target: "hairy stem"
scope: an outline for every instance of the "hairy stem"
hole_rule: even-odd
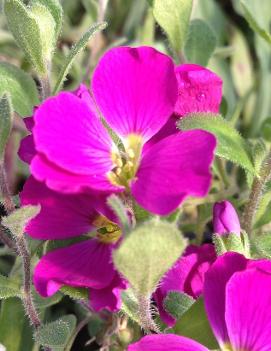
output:
[[[1,193],[4,201],[4,206],[7,212],[7,213],[11,213],[15,208],[9,188],[5,169],[4,162],[3,160],[0,160],[0,195]]]
[[[141,326],[146,334],[150,334],[153,332],[160,333],[158,326],[155,323],[152,317],[151,308],[151,302],[150,297],[143,296],[140,294],[137,295],[138,303],[138,313],[140,320],[140,322]]]
[[[246,231],[248,235],[250,235],[253,227],[254,218],[256,213],[262,192],[267,181],[270,177],[271,171],[271,149],[263,162],[261,167],[260,176],[254,178],[251,190],[248,201],[245,207],[242,220],[242,228]]]
[[[29,318],[31,323],[34,327],[36,330],[41,324],[41,322],[37,311],[34,304],[31,291],[31,272],[30,255],[24,235],[21,235],[17,237],[16,241],[19,255],[21,256],[23,263],[24,280],[23,284],[23,288],[24,292],[23,299],[25,310]]]
[[[47,66],[47,73],[42,76],[41,76],[39,80],[40,80],[41,90],[40,92],[41,96],[41,100],[43,101],[51,95],[51,85],[50,80],[51,64],[48,63]]]

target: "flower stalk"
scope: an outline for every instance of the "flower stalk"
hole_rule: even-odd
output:
[[[271,171],[271,148],[268,154],[262,164],[260,173],[259,177],[254,178],[251,190],[248,201],[245,207],[242,220],[242,228],[246,231],[248,235],[251,235],[254,220],[262,192],[266,183],[270,177]]]
[[[138,313],[141,326],[146,334],[151,334],[153,333],[151,332],[160,333],[158,326],[157,326],[152,317],[151,308],[151,301],[149,296],[144,296],[140,294],[137,294],[138,304]]]

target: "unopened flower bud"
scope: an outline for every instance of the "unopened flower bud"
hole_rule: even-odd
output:
[[[214,204],[213,211],[213,228],[215,233],[223,235],[226,234],[230,233],[234,233],[238,235],[240,235],[240,230],[241,230],[238,216],[234,208],[230,202],[228,201],[221,201],[223,202],[218,202]]]

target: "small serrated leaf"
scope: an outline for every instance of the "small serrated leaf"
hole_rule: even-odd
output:
[[[200,113],[198,114],[192,114],[185,117],[181,119],[177,124],[181,130],[185,130],[200,129],[208,131],[215,135],[217,139],[216,155],[237,164],[249,172],[255,175],[256,173],[251,157],[248,150],[248,147],[245,141],[236,129],[232,126],[223,118],[219,115],[205,114]]]
[[[68,55],[65,63],[63,64],[62,69],[59,75],[59,77],[55,86],[53,94],[57,94],[62,87],[66,77],[69,72],[76,57],[86,46],[91,37],[97,32],[102,30],[106,28],[107,24],[106,22],[103,22],[92,25],[89,29],[74,46],[73,46]]]
[[[25,227],[28,222],[39,213],[40,209],[40,206],[36,206],[28,205],[23,207],[12,212],[9,216],[5,217],[2,218],[2,224],[10,230],[13,235],[18,236],[22,235]]]
[[[215,49],[216,45],[216,37],[213,31],[209,25],[204,21],[200,19],[196,19],[191,21],[188,31],[186,41],[184,47],[184,52],[186,57],[189,62],[200,65],[205,66],[207,65],[210,58]]]
[[[32,114],[33,106],[39,104],[38,91],[34,81],[31,76],[26,73],[19,68],[13,65],[6,62],[0,62],[0,95],[3,95],[5,93],[9,93],[11,97],[12,104],[16,112],[22,116],[28,116]]]
[[[4,95],[0,97],[0,164],[3,159],[6,145],[7,142],[12,128],[13,116],[13,109],[10,96],[9,94],[4,94]]]
[[[192,297],[184,293],[181,293],[177,291],[170,291],[167,295],[163,302],[163,305],[166,311],[173,317],[178,320],[193,304],[195,301]]]
[[[184,44],[187,31],[189,25],[189,21],[192,9],[192,0],[153,0],[151,4],[153,10],[153,14],[158,24],[160,25],[167,35],[169,39],[171,45],[177,54],[181,52]]]
[[[153,292],[162,277],[176,261],[180,256],[185,248],[186,244],[176,225],[172,223],[168,223],[157,218],[155,218],[133,229],[130,234],[124,239],[119,248],[114,251],[113,256],[113,260],[117,268],[129,282],[135,291],[146,297]]]
[[[35,338],[38,343],[43,346],[53,348],[55,351],[59,351],[63,350],[68,341],[70,336],[76,325],[76,317],[73,315],[67,315],[62,317],[55,321],[43,325],[39,328],[35,334]]]

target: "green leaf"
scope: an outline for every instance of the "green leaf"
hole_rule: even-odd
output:
[[[88,14],[91,18],[93,22],[97,21],[98,17],[98,5],[97,1],[93,0],[82,0],[82,3],[86,10]]]
[[[153,13],[156,20],[159,25],[160,25],[167,35],[169,39],[171,45],[177,54],[181,52],[184,44],[191,14],[193,0],[153,0],[152,3]]]
[[[134,293],[132,289],[128,288],[122,292],[121,297],[122,302],[121,309],[129,318],[140,325],[140,319],[138,313],[138,302],[137,298]]]
[[[55,23],[55,38],[57,39],[59,36],[61,32],[63,21],[63,9],[59,1],[60,0],[32,0],[31,4],[38,4],[38,3],[44,6],[49,10],[51,14],[54,19]]]
[[[32,7],[28,7],[18,0],[5,0],[4,7],[5,14],[7,18],[9,28],[13,35],[18,45],[25,53],[28,59],[33,65],[39,74],[44,75],[47,71],[47,67],[51,60],[52,54],[54,50],[56,41],[55,34],[55,30],[56,24],[54,19],[49,10],[44,6],[38,3],[34,3]]]
[[[0,62],[0,95],[3,95],[5,93],[9,93],[11,97],[13,107],[16,112],[22,116],[28,116],[32,114],[33,106],[39,104],[38,92],[35,83],[31,77],[19,68],[11,64],[4,62]]]
[[[24,231],[24,227],[25,227],[29,220],[36,216],[39,212],[40,210],[40,206],[36,206],[28,205],[23,207],[12,212],[9,216],[5,217],[3,217],[2,222],[2,224],[10,230],[13,235],[18,236],[22,235]]]
[[[4,157],[5,148],[12,128],[13,118],[13,109],[10,96],[9,94],[4,94],[4,95],[0,97],[0,163],[1,163]]]
[[[269,233],[264,233],[254,238],[253,239],[253,245],[255,246],[256,250],[261,258],[266,258],[271,259],[271,233],[267,232]]]
[[[178,127],[182,130],[187,130],[200,129],[208,131],[212,133],[216,136],[217,140],[216,155],[237,164],[242,167],[250,173],[255,174],[255,169],[248,151],[248,147],[245,141],[236,129],[233,127],[224,119],[220,115],[204,114],[192,114],[182,119],[178,123]]]
[[[130,234],[124,240],[118,249],[113,252],[113,260],[117,268],[130,283],[135,290],[143,296],[147,296],[153,292],[162,277],[180,256],[184,249],[186,244],[175,224],[165,222],[155,218],[133,229]]]
[[[121,224],[123,229],[126,234],[131,230],[131,222],[128,216],[127,211],[123,203],[119,197],[116,195],[114,194],[110,196],[107,201],[108,204],[112,209],[118,218]]]
[[[4,345],[7,351],[28,351],[32,350],[33,343],[32,330],[26,317],[24,309],[21,300],[18,298],[11,298],[6,300],[2,301],[1,305],[0,322],[0,343]]]
[[[178,292],[179,291],[170,291],[167,295],[163,302],[163,305],[166,311],[177,320],[194,304],[195,300],[187,294]]]
[[[227,252],[237,252],[242,254],[246,257],[250,257],[250,248],[247,241],[247,237],[242,234],[238,235],[234,233],[230,233],[227,235],[222,235],[215,233],[213,236],[213,241],[217,255],[222,255]]]
[[[268,118],[263,122],[260,130],[261,132],[261,134],[266,141],[271,142],[271,117]]]
[[[76,317],[73,315],[67,315],[57,320],[41,326],[35,334],[35,338],[37,342],[43,346],[52,348],[55,351],[62,351],[69,340],[69,338],[75,328],[76,324]]]
[[[84,288],[77,288],[69,286],[64,286],[59,290],[65,295],[66,295],[75,300],[81,300],[79,299],[87,300],[89,297],[89,293],[88,289]]]
[[[197,341],[210,349],[218,349],[218,345],[211,328],[205,311],[204,304],[202,298],[199,298],[185,314],[181,318],[176,324],[174,328],[175,333],[179,335],[185,336]]]
[[[266,22],[266,13],[268,17],[270,14],[271,9],[270,5],[270,0],[266,0],[268,1],[262,0],[260,5],[258,0],[241,0],[241,5],[243,9],[244,13],[244,16],[252,29],[265,40],[270,44],[271,44],[271,36],[268,30],[268,24],[269,26],[268,20]],[[270,17],[268,18],[270,21]]]
[[[107,24],[106,22],[103,22],[92,25],[89,29],[81,38],[72,48],[69,53],[65,62],[64,63],[58,79],[54,89],[54,93],[52,94],[57,94],[62,87],[63,83],[71,68],[76,57],[86,46],[91,37],[96,33],[106,28]]]
[[[214,51],[216,46],[216,37],[213,31],[208,24],[204,21],[200,19],[196,19],[191,21],[188,32],[186,40],[184,47],[184,52],[187,59],[190,63],[198,64],[203,66],[207,66],[209,59]]]
[[[33,289],[32,293],[35,306],[37,307],[37,309],[41,310],[56,304],[61,301],[61,300],[63,297],[64,296],[60,293],[59,292],[48,298],[44,298],[42,297]]]
[[[12,278],[6,277],[2,275],[0,275],[0,299],[4,299],[12,297],[21,297],[21,289],[20,282]]]

